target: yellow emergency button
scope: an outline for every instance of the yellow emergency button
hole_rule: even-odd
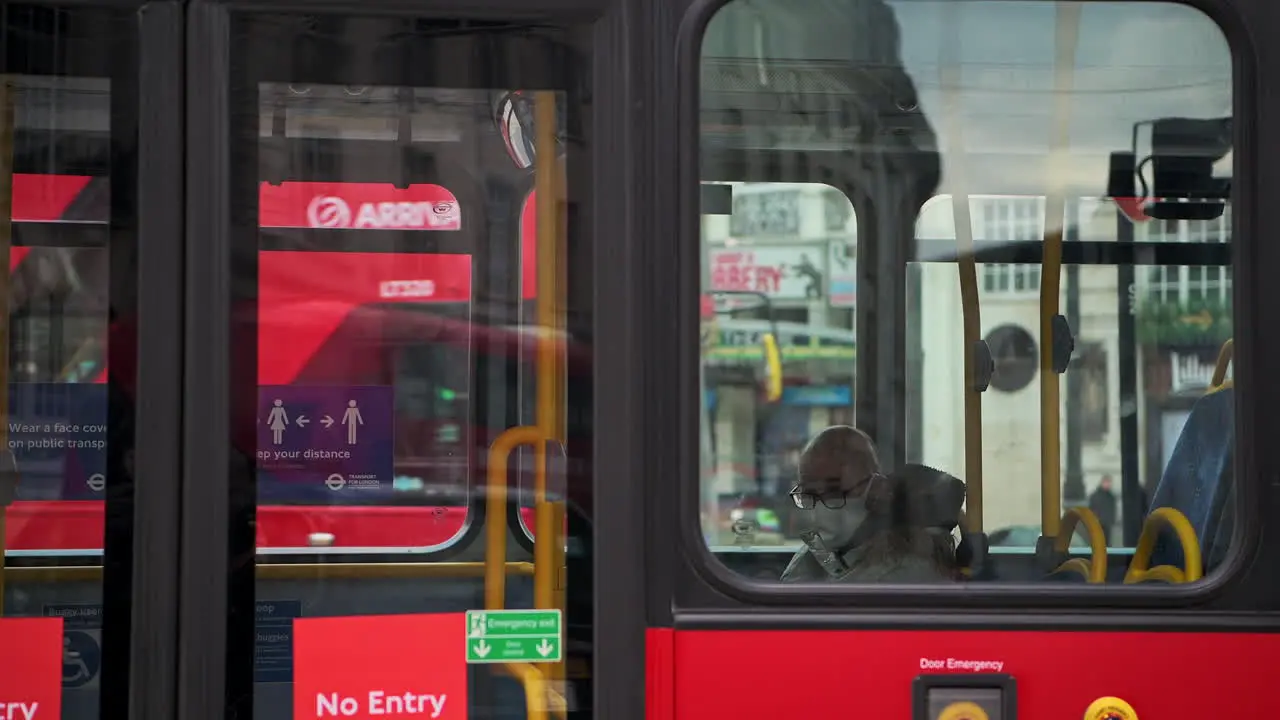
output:
[[[1083,720],[1138,720],[1138,716],[1131,705],[1122,699],[1115,697],[1103,697],[1094,701],[1085,712]]]
[[[972,702],[966,701],[959,701],[951,704],[945,707],[938,716],[937,720],[989,720],[988,714],[978,705]]]

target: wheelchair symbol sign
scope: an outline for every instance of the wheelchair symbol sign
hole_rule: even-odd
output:
[[[64,633],[63,652],[63,687],[68,688],[82,688],[98,678],[101,664],[101,652],[96,632],[68,630]]]

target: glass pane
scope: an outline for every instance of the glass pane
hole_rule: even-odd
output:
[[[235,96],[259,109],[242,130],[238,185],[247,205],[256,200],[256,237],[241,272],[256,284],[257,315],[257,459],[255,712],[264,717],[290,717],[296,697],[315,707],[410,713],[425,707],[446,717],[525,717],[527,692],[554,707],[589,707],[591,588],[582,495],[590,481],[591,412],[590,247],[572,212],[589,178],[572,169],[588,165],[575,97],[585,52],[565,30],[388,19],[256,15],[239,17],[233,39],[248,60],[234,87]],[[464,611],[539,609],[564,619],[534,639],[498,641],[464,623]],[[344,631],[386,638],[335,657],[332,668],[366,665],[387,697],[316,684]],[[410,626],[439,628],[454,640],[402,643]],[[392,698],[392,676],[401,671],[417,678]],[[493,61],[484,72],[474,71],[477,56]]]
[[[128,509],[132,493],[133,403],[136,336],[134,294],[136,209],[129,193],[112,193],[135,182],[131,79],[136,76],[134,24],[127,15],[98,10],[8,5],[0,19],[5,49],[0,85],[0,196],[11,200],[0,211],[0,254],[8,257],[7,283],[0,290],[6,342],[0,342],[5,438],[17,473],[3,472],[9,457],[0,456],[0,494],[4,581],[0,644],[22,651],[7,654],[21,666],[0,664],[0,687],[6,700],[40,704],[40,716],[69,718],[91,718],[125,711],[117,704],[101,706],[102,689],[109,686],[122,703],[128,680],[128,579],[123,594],[114,575],[103,585],[104,546],[112,568],[127,568],[131,557],[130,524],[107,523],[106,504]],[[15,618],[40,618],[31,628],[52,628],[50,635],[14,636]]]
[[[713,448],[704,459],[703,512],[704,532],[714,547],[775,546],[786,542],[794,518],[786,500],[799,452],[813,429],[853,410],[852,376],[855,342],[854,325],[859,253],[856,216],[851,202],[841,191],[820,183],[734,183],[733,216],[704,216],[705,286],[709,291],[703,319],[704,440],[704,447]],[[743,238],[741,229],[769,223],[774,230],[766,241]],[[837,231],[827,222],[838,199],[843,208],[837,216],[847,218]],[[775,371],[780,373],[781,392],[770,401],[767,388]],[[774,338],[778,350],[777,367],[771,367],[767,334]],[[768,214],[788,218],[785,222],[760,220]]]
[[[1199,11],[1174,4],[858,0],[837,6],[737,0],[720,9],[708,26],[700,69],[703,181],[732,184],[734,216],[703,219],[704,289],[714,291],[723,277],[808,309],[808,323],[792,331],[811,339],[826,331],[826,297],[783,290],[801,285],[797,257],[812,227],[821,233],[823,206],[803,195],[819,178],[854,199],[857,212],[876,214],[856,237],[862,285],[870,295],[847,332],[859,341],[840,382],[860,389],[850,428],[795,401],[815,385],[820,366],[783,352],[782,389],[772,398],[761,351],[745,352],[729,383],[711,344],[704,347],[703,448],[703,531],[723,562],[752,576],[794,582],[1191,581],[1222,563],[1232,530],[1233,388],[1212,385],[1215,358],[1233,330],[1230,296],[1216,269],[1230,266],[1231,54],[1221,31]],[[1161,516],[1183,515],[1197,531],[1203,567],[1182,567],[1189,555],[1160,526]],[[1153,558],[1133,558],[1142,531],[1160,537]],[[762,20],[771,30],[765,56],[746,40]],[[781,463],[772,428],[788,428]],[[1057,553],[1034,553],[1040,542],[1057,543]],[[775,513],[784,517],[771,533],[761,528]],[[1057,448],[1058,457],[1042,465],[1043,447]],[[1062,259],[1041,267],[1060,245]],[[1152,563],[1171,567],[1142,574]]]

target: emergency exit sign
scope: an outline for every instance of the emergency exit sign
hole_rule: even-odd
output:
[[[562,615],[559,609],[547,610],[470,610],[466,612],[466,655],[468,663],[494,663],[509,662],[552,663],[562,661]]]

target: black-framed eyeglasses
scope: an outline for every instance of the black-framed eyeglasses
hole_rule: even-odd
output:
[[[848,496],[855,489],[834,489],[822,492],[815,492],[803,489],[801,485],[797,484],[789,492],[793,502],[800,509],[813,509],[819,502],[827,508],[835,510],[841,509],[847,504]],[[869,486],[876,478],[880,477],[879,472],[870,476],[863,482],[858,484],[858,488]],[[833,479],[827,482],[833,486],[838,485],[840,480]]]
[[[800,485],[795,485],[789,493],[796,507],[803,509],[813,509],[819,501],[830,509],[842,509],[847,502],[848,490],[841,490],[826,492],[821,494],[802,490]]]

